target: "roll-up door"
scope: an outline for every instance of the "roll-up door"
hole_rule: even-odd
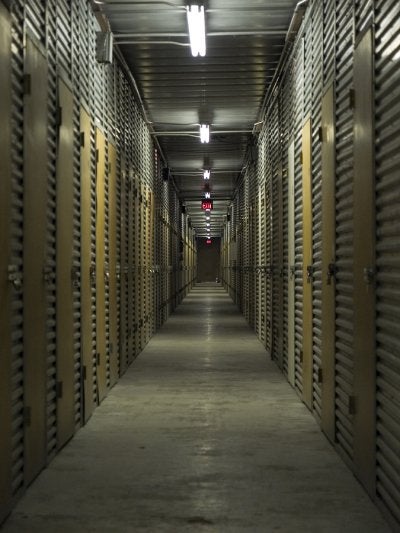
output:
[[[96,128],[96,157],[97,161],[96,166],[96,333],[97,369],[98,401],[102,401],[106,394],[107,390],[107,364],[106,341],[106,276],[107,274],[105,260],[105,256],[106,252],[105,247],[106,243],[105,228],[105,204],[106,168],[105,137],[102,131]]]
[[[322,401],[321,424],[323,430],[331,441],[335,441],[335,272],[336,268],[335,263],[335,140],[334,117],[334,87],[332,83],[325,92],[322,101],[321,139],[322,173],[322,294],[321,341],[322,391]]]
[[[46,295],[44,274],[45,270],[46,248],[47,166],[47,59],[30,38],[27,38],[25,52],[25,76],[26,84],[24,104],[24,281],[23,289],[24,297],[24,402],[27,415],[25,427],[25,481],[28,485],[46,464],[46,373],[47,365],[46,342]]]
[[[375,100],[376,148],[376,264],[377,268],[376,289],[376,348],[377,366],[376,370],[377,402],[376,406],[377,428],[377,495],[395,518],[400,522],[400,346],[399,323],[400,295],[400,255],[399,238],[400,216],[400,183],[399,179],[400,157],[400,67],[400,6],[397,0],[380,0],[375,3],[375,40],[376,44],[375,67],[376,96]]]
[[[293,387],[295,384],[295,175],[295,150],[294,141],[291,141],[288,149],[288,253],[288,308],[288,352],[287,356],[288,360],[288,380]]]
[[[75,377],[74,348],[73,295],[73,240],[74,180],[73,157],[74,142],[73,133],[73,94],[65,82],[60,78],[58,83],[59,113],[58,147],[57,158],[57,251],[56,264],[57,306],[57,444],[58,448],[62,447],[73,434],[75,429],[75,404],[74,385]]]
[[[361,480],[371,495],[375,494],[375,428],[376,377],[375,324],[375,199],[373,109],[373,50],[373,37],[371,27],[357,44],[354,54],[354,231],[354,385],[355,406],[354,427],[354,459],[357,478]]]
[[[302,399],[311,410],[313,398],[313,379],[312,356],[312,292],[313,272],[312,259],[313,261],[312,246],[312,193],[311,170],[311,119],[308,119],[304,125],[302,132],[302,217],[303,224],[302,226],[303,242],[303,312],[302,327],[303,331],[302,352],[302,364],[303,386]]]
[[[336,236],[335,241],[337,273],[336,273],[335,366],[336,438],[338,447],[345,459],[352,461],[353,453],[353,413],[354,409],[353,382],[354,367],[353,332],[354,313],[353,308],[353,230],[353,112],[351,104],[351,91],[353,71],[353,0],[347,0],[337,4],[336,15],[336,64],[335,87],[336,167]]]
[[[95,369],[93,363],[92,347],[95,341],[94,337],[92,311],[92,296],[93,262],[92,253],[93,231],[92,204],[91,159],[91,145],[90,141],[91,129],[91,122],[89,114],[85,109],[81,108],[80,115],[81,149],[80,159],[81,181],[80,189],[81,193],[81,347],[83,371],[83,394],[84,422],[89,419],[95,407],[95,399],[93,393],[93,385]]]
[[[113,385],[117,381],[119,374],[118,312],[117,285],[117,189],[117,158],[116,149],[113,144],[108,143],[108,227],[109,259],[109,347],[110,369],[110,384]]]
[[[0,417],[2,428],[0,443],[0,492],[1,496],[0,515],[0,523],[4,519],[10,509],[12,494],[11,486],[12,456],[12,407],[11,403],[12,381],[12,349],[10,323],[11,309],[11,296],[12,286],[9,279],[8,267],[10,263],[11,247],[10,237],[11,217],[11,80],[11,31],[10,16],[3,4],[0,4],[0,53],[0,118],[2,125],[0,148],[0,158],[2,169],[0,177],[0,297],[1,304],[0,313]]]

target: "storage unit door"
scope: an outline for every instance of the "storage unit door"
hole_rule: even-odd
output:
[[[57,445],[60,449],[73,434],[75,429],[75,395],[74,384],[75,380],[74,357],[73,276],[73,224],[74,202],[74,188],[73,179],[74,175],[73,162],[74,137],[73,118],[73,94],[65,82],[59,78],[59,106],[60,120],[58,136],[57,177],[57,199],[56,203],[57,221],[56,268],[57,302],[57,400]]]
[[[322,391],[322,400],[321,423],[322,429],[333,443],[335,439],[335,274],[336,270],[335,261],[335,142],[334,119],[334,89],[332,84],[324,94],[322,104],[321,137],[322,163],[322,298],[321,335]]]
[[[354,55],[354,188],[354,384],[355,406],[354,429],[354,458],[356,474],[365,486],[371,495],[375,495],[375,424],[376,381],[375,340],[375,215],[374,150],[372,77],[373,71],[372,30],[369,29],[357,45]]]
[[[289,270],[288,275],[288,354],[288,381],[293,387],[295,384],[295,178],[295,151],[294,140],[289,144],[288,155],[288,253],[288,266]]]
[[[8,278],[8,267],[10,260],[11,194],[11,79],[11,28],[9,14],[4,6],[0,4],[0,53],[0,119],[2,124],[0,136],[0,158],[2,170],[0,176],[0,302],[0,399],[0,418],[2,428],[0,442],[0,523],[4,519],[10,509],[12,493],[11,486],[12,440],[11,381],[11,333],[10,326],[12,285]]]
[[[108,231],[109,253],[109,346],[110,368],[110,375],[111,385],[115,384],[119,376],[118,323],[118,311],[117,280],[117,158],[116,149],[114,145],[110,143],[108,145],[108,206]]]
[[[96,157],[97,161],[96,168],[96,341],[97,367],[98,401],[102,401],[106,394],[107,390],[107,365],[106,342],[106,286],[105,279],[106,275],[105,254],[105,196],[106,174],[105,145],[105,136],[97,127],[96,132]]]
[[[400,120],[395,118],[400,116],[400,71],[399,67],[400,49],[400,6],[397,0],[378,0],[376,4],[375,22],[377,50],[375,65],[376,96],[375,100],[376,148],[376,220],[377,227],[376,256],[377,273],[376,286],[376,317],[377,397],[376,411],[377,421],[377,495],[396,519],[400,523],[400,346],[399,323],[400,295],[400,253],[399,238],[400,216],[400,182],[399,178],[400,158]]]
[[[312,343],[312,233],[311,164],[311,120],[309,119],[305,124],[302,131],[302,211],[303,255],[303,310],[302,331],[303,335],[302,350],[302,363],[303,385],[302,399],[309,408],[312,409],[313,393]]]
[[[46,253],[47,156],[47,60],[31,40],[27,37],[25,53],[25,75],[30,84],[25,90],[24,111],[24,286],[24,400],[27,417],[25,428],[25,482],[29,484],[46,464],[46,373],[47,368],[46,339],[46,296],[44,276]]]
[[[91,172],[91,153],[90,138],[91,122],[90,117],[85,109],[81,107],[80,114],[81,148],[80,161],[81,182],[80,186],[81,192],[81,342],[83,373],[83,397],[84,418],[85,422],[89,419],[95,407],[95,400],[93,392],[94,373],[92,347],[95,341],[93,328],[92,305],[92,280],[93,276],[92,261],[92,195]]]

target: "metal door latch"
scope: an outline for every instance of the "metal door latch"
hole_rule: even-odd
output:
[[[96,281],[96,269],[95,265],[92,265],[90,268],[89,274],[90,276],[90,281],[91,285],[95,285]]]
[[[374,284],[375,280],[376,271],[374,267],[367,267],[363,269],[363,277],[366,284],[370,285]]]
[[[313,279],[313,273],[314,269],[312,265],[307,265],[306,269],[306,273],[307,283],[311,283],[311,282]]]

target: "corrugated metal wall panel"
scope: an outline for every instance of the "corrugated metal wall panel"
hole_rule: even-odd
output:
[[[12,428],[11,388],[12,356],[11,352],[12,331],[10,326],[12,283],[10,283],[8,267],[10,262],[10,252],[11,244],[10,239],[11,207],[11,193],[12,189],[11,178],[11,148],[12,144],[11,125],[12,102],[11,89],[11,45],[12,41],[11,32],[11,17],[4,5],[0,3],[0,48],[3,52],[0,56],[0,115],[2,119],[2,141],[0,145],[0,158],[2,169],[0,184],[0,239],[2,251],[0,258],[0,354],[0,419],[2,423],[2,437],[0,441],[0,492],[1,496],[0,509],[0,524],[9,513],[12,504],[11,483]]]
[[[295,151],[294,156],[295,166],[294,171],[295,189],[294,193],[295,199],[295,301],[295,386],[300,395],[303,389],[302,360],[303,328],[303,290],[302,271],[303,265],[302,226],[302,170],[300,157],[302,146],[301,130],[303,125],[304,111],[304,75],[303,60],[304,54],[302,42],[300,42],[299,47],[296,53],[296,60],[294,66],[294,119],[295,128],[294,135],[294,145]]]
[[[400,442],[400,346],[398,330],[398,310],[400,306],[400,253],[398,240],[400,191],[398,170],[400,166],[400,85],[399,63],[400,53],[400,7],[397,1],[380,1],[376,3],[375,27],[376,31],[375,79],[376,95],[376,214],[377,218],[376,265],[377,270],[376,285],[376,326],[377,384],[377,495],[397,521],[400,522],[400,462],[399,458]]]
[[[321,189],[322,173],[320,129],[321,125],[321,100],[323,81],[323,4],[318,2],[312,13],[312,57],[311,62],[313,66],[312,72],[312,189],[313,247],[313,329],[313,412],[319,421],[321,417],[321,385],[320,381],[321,359],[321,346],[322,282],[322,198]]]
[[[353,422],[352,407],[353,385],[353,343],[352,339],[353,309],[353,253],[352,249],[353,231],[352,209],[353,205],[352,178],[353,156],[353,113],[350,100],[350,91],[352,83],[352,57],[354,41],[353,32],[353,2],[349,0],[337,4],[336,23],[336,41],[337,45],[336,66],[336,207],[337,214],[336,223],[336,263],[337,267],[336,288],[336,422],[338,446],[351,461],[353,453]]]
[[[46,8],[46,34],[48,65],[48,161],[49,166],[48,179],[48,194],[47,217],[48,230],[47,238],[46,273],[47,299],[47,407],[46,411],[47,427],[47,455],[48,461],[56,454],[57,436],[56,413],[57,409],[56,390],[56,287],[55,279],[56,265],[56,157],[57,135],[57,75],[56,52],[57,40],[56,9],[55,0],[47,2]]]
[[[12,100],[12,112],[11,116],[13,132],[13,137],[11,157],[11,229],[11,243],[9,271],[15,279],[13,283],[14,289],[11,296],[11,361],[12,438],[11,490],[13,497],[23,488],[24,482],[24,404],[23,345],[23,295],[22,291],[23,275],[23,75],[24,71],[23,58],[23,2],[14,2],[11,10],[12,24],[12,45],[11,68]]]

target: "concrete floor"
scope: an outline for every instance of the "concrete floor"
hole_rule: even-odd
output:
[[[31,486],[4,526],[4,533],[135,532],[210,532],[359,533],[384,533],[390,531],[380,514],[320,431],[312,416],[282,375],[268,359],[263,348],[222,288],[204,286],[194,289],[113,389],[88,423],[63,450]]]

